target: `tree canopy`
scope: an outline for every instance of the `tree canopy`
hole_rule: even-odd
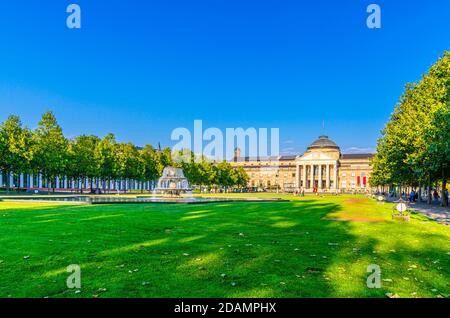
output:
[[[406,185],[415,186],[439,182],[443,191],[445,191],[450,167],[450,52],[446,52],[431,68],[427,74],[417,83],[407,85],[404,93],[384,129],[381,137],[378,141],[377,152],[373,160],[373,173],[370,185]]]
[[[89,180],[92,188],[94,180],[101,181],[103,190],[110,180],[133,180],[137,182],[155,182],[162,174],[164,168],[168,166],[174,166],[182,168],[190,183],[195,186],[217,187],[228,188],[233,187],[242,188],[247,186],[248,177],[243,169],[234,169],[227,162],[219,163],[213,162],[204,157],[199,160],[195,160],[195,156],[189,150],[188,160],[182,161],[172,157],[172,152],[171,148],[157,149],[148,144],[141,148],[131,143],[121,143],[117,141],[114,135],[110,133],[102,138],[91,135],[83,135],[70,139],[65,137],[62,129],[52,112],[46,112],[42,117],[36,129],[32,131],[23,126],[18,116],[11,115],[5,122],[0,125],[0,170],[9,174],[18,175],[22,173],[28,173],[41,174],[43,178],[48,181],[48,186],[54,189],[59,186],[56,183],[58,177],[67,177],[75,181],[84,181]]]

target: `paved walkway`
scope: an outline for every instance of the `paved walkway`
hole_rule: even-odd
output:
[[[450,207],[441,207],[439,203],[433,202],[430,206],[425,202],[417,202],[415,203],[411,203],[410,208],[416,212],[426,216],[437,221],[438,222],[446,225],[450,225]],[[391,202],[399,200],[397,198],[388,198],[387,200]]]
[[[442,207],[436,204],[437,205],[431,205],[431,206],[425,203],[413,203],[410,208],[419,213],[429,217],[435,220],[440,223],[447,225],[450,225],[450,211],[449,207]]]

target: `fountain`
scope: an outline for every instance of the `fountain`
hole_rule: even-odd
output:
[[[179,196],[183,193],[186,193],[191,191],[187,178],[185,177],[182,169],[173,167],[164,168],[162,177],[158,181],[156,189],[155,188],[156,193],[166,195],[175,196]]]

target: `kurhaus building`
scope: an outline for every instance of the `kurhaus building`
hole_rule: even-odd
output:
[[[241,157],[240,149],[236,149],[235,156],[232,165],[236,167],[243,167],[250,177],[249,186],[267,189],[279,189],[286,192],[292,192],[303,189],[307,192],[314,192],[312,191],[324,192],[328,191],[333,192],[337,190],[344,191],[365,191],[369,186],[370,175],[372,170],[370,162],[374,154],[342,154],[338,145],[326,136],[321,136],[309,146],[304,154],[298,155],[276,157],[258,158]]]

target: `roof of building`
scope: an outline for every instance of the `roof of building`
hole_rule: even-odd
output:
[[[295,160],[297,156],[295,155],[290,155],[288,156],[277,156],[257,157],[242,157],[234,158],[235,161],[247,161],[245,162],[252,161],[284,161]]]
[[[286,156],[281,156],[279,159],[279,160],[284,161],[295,160],[297,157],[297,155],[284,155]]]
[[[375,155],[372,153],[367,153],[363,154],[343,154],[341,155],[341,159],[366,159],[371,158]]]
[[[308,150],[312,149],[331,148],[339,150],[340,149],[339,146],[332,140],[328,138],[330,137],[323,135],[316,140],[307,148]]]

